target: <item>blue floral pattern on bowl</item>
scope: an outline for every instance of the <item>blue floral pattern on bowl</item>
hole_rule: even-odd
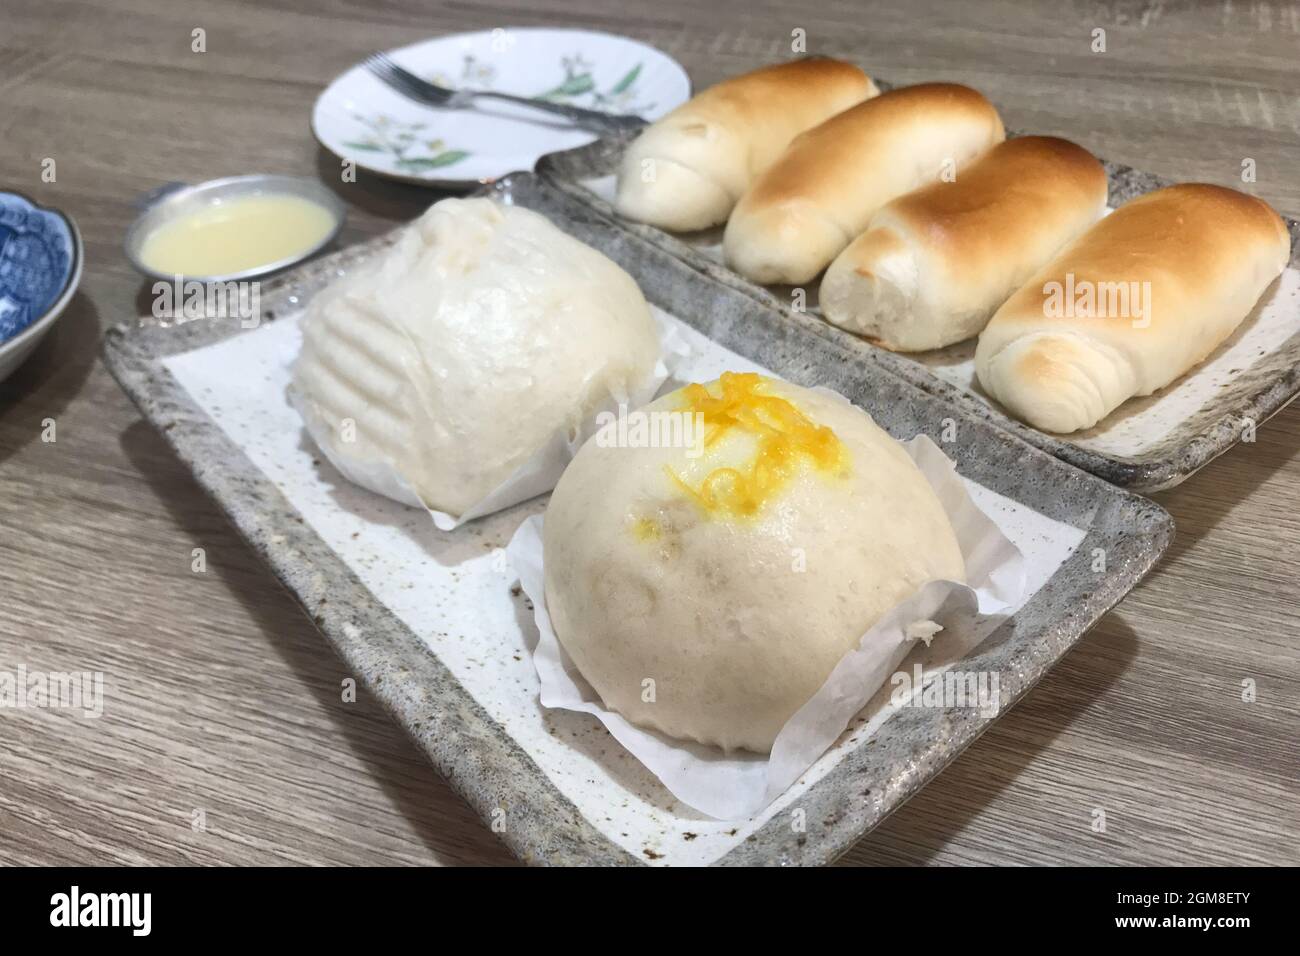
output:
[[[73,273],[76,259],[73,231],[69,221],[59,212],[39,207],[20,194],[0,191],[0,344],[13,338],[46,313],[60,298],[66,289]]]

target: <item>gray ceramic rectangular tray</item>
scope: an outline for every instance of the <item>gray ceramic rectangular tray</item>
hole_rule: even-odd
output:
[[[816,319],[796,320],[709,275],[532,174],[515,174],[492,188],[502,199],[535,209],[630,270],[653,302],[723,345],[797,383],[831,386],[865,408],[896,437],[955,429],[959,440],[944,445],[964,476],[1077,530],[1081,540],[1071,555],[1028,603],[963,662],[963,668],[997,674],[1001,691],[995,718],[1011,706],[1150,570],[1171,539],[1174,523],[1161,507],[1044,453],[968,409],[947,403],[874,362],[862,362],[859,350],[809,328]],[[115,377],[219,506],[297,599],[335,649],[435,765],[485,820],[507,802],[513,823],[501,837],[521,859],[545,864],[631,864],[648,862],[609,837],[568,799],[550,776],[453,676],[446,663],[371,593],[268,478],[197,403],[164,364],[169,357],[245,333],[236,319],[202,319],[170,324],[148,316],[116,325],[105,337],[104,356]],[[868,739],[848,742],[842,760],[798,798],[807,820],[806,832],[797,832],[784,812],[770,818],[711,863],[820,865],[835,858],[906,800],[991,724],[974,708],[901,709]],[[307,264],[264,285],[261,298],[265,323],[296,311],[337,274],[392,242],[391,235]],[[1097,548],[1107,555],[1103,574],[1093,569]]]
[[[1273,292],[1294,329],[1279,342],[1271,329],[1266,348],[1244,338],[1260,318],[1253,314],[1215,355],[1224,357],[1219,371],[1207,376],[1204,365],[1151,399],[1135,399],[1089,432],[1070,437],[1048,434],[1015,420],[978,392],[941,377],[944,370],[970,358],[973,342],[910,357],[881,348],[819,319],[802,325],[865,362],[875,364],[973,416],[984,419],[1063,460],[1133,491],[1152,492],[1176,485],[1240,441],[1248,425],[1259,425],[1300,394],[1300,303],[1293,275],[1290,284]],[[795,319],[807,317],[791,308],[789,291],[755,284],[721,264],[716,248],[720,230],[679,237],[650,226],[624,220],[591,187],[592,182],[613,175],[631,134],[540,158],[535,172],[600,215],[624,222],[631,231],[687,263],[693,269]],[[1129,452],[1096,447],[1104,429],[1125,429],[1136,436],[1143,426],[1131,414],[1197,374],[1202,376],[1188,406],[1176,413],[1172,428]],[[1171,184],[1167,179],[1105,161],[1110,186],[1108,203],[1113,207],[1139,195]],[[1292,238],[1291,268],[1300,268],[1300,223],[1286,218]],[[1227,350],[1235,345],[1241,346],[1229,357]],[[809,312],[816,314],[815,302],[809,302]]]

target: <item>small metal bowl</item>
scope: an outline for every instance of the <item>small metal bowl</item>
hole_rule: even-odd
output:
[[[140,255],[145,239],[164,223],[219,201],[252,195],[294,195],[322,206],[334,219],[334,226],[321,241],[293,256],[235,273],[220,275],[186,275],[181,278],[207,282],[222,282],[264,276],[303,261],[330,243],[337,235],[346,217],[346,206],[334,193],[314,179],[266,174],[254,174],[213,180],[196,185],[174,184],[157,189],[143,199],[144,210],[128,229],[125,241],[125,252],[129,261],[142,274],[156,279],[173,280],[175,275],[151,269],[142,262]]]

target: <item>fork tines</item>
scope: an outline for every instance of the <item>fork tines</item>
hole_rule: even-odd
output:
[[[446,102],[452,96],[452,92],[422,79],[394,62],[386,53],[380,52],[370,55],[364,62],[365,68],[383,82],[397,90],[415,98],[431,102]]]

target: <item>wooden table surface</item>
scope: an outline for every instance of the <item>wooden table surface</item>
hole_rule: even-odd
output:
[[[600,3],[595,0],[476,3],[104,0],[6,0],[0,16],[0,184],[71,212],[84,234],[88,261],[79,294],[52,336],[0,390],[0,669],[104,671],[107,703],[98,721],[57,710],[0,710],[0,863],[511,863],[511,857],[372,701],[341,702],[342,663],[111,380],[97,354],[102,330],[143,310],[145,288],[121,253],[134,198],[161,183],[257,171],[336,176],[337,161],[317,146],[307,124],[313,100],[328,81],[368,52],[446,32],[514,25],[584,26],[627,33],[677,56],[698,86],[788,55],[792,29],[807,30],[809,52],[849,54],[892,81],[955,80],[978,86],[1001,107],[1009,127],[1070,136],[1103,156],[1174,177],[1240,185],[1242,159],[1257,161],[1256,192],[1292,216],[1300,211],[1300,3],[808,2],[731,0]],[[1157,496],[1176,518],[1178,535],[1164,562],[1025,699],[914,799],[851,850],[846,863],[1299,863],[1300,595],[1300,403],[1179,488]],[[417,215],[436,195],[364,176],[344,194],[352,205],[345,245]],[[191,548],[206,548],[207,573],[191,571]],[[191,30],[206,30],[207,53],[191,52]],[[40,440],[44,419],[57,421],[57,442]],[[1090,51],[1094,29],[1106,30],[1106,53]],[[42,159],[56,159],[56,182],[42,181]],[[1258,699],[1243,702],[1242,681],[1254,681]]]

